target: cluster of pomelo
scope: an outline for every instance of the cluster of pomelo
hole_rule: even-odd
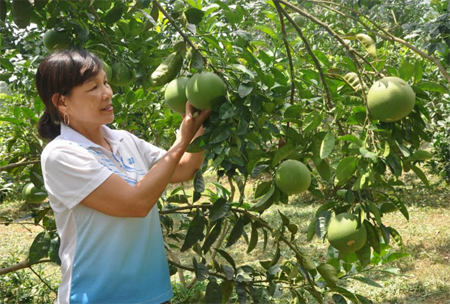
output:
[[[185,112],[186,102],[189,100],[193,107],[200,110],[206,110],[213,109],[214,105],[224,99],[226,92],[226,86],[222,79],[217,75],[211,72],[203,71],[203,72],[195,74],[191,77],[179,77],[171,81],[166,87],[164,96],[167,106],[177,113],[184,114]]]

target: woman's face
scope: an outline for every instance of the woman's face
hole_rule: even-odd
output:
[[[65,112],[63,109],[62,113],[67,113],[69,117],[69,125],[79,131],[81,131],[87,128],[95,128],[105,124],[111,123],[114,119],[114,114],[111,100],[113,93],[107,81],[105,72],[102,69],[95,77],[87,81],[81,85],[73,88],[71,94],[65,98],[64,103],[66,107]]]

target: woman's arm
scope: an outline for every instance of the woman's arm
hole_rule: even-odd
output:
[[[180,161],[185,153],[188,146],[203,123],[210,116],[210,111],[200,111],[197,116],[193,117],[193,107],[188,103],[187,108],[186,115],[183,120],[176,141],[168,151],[134,187],[125,182],[122,178],[117,175],[113,174],[104,182],[84,199],[81,203],[100,212],[113,216],[124,217],[145,217],[156,203],[170,181],[177,168]]]
[[[185,152],[182,157],[169,183],[178,183],[190,180],[194,177],[195,173],[202,165],[204,158],[204,152],[193,153]],[[194,137],[193,140],[198,137],[202,135],[205,130],[201,126],[197,133]]]

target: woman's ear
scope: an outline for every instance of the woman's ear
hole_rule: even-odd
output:
[[[66,111],[67,106],[65,102],[65,98],[62,94],[56,93],[52,95],[52,102],[57,110],[61,113],[65,113]]]

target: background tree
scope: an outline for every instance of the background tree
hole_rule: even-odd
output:
[[[401,175],[412,170],[426,185],[429,181],[419,165],[432,156],[422,148],[425,142],[448,143],[432,127],[447,114],[448,87],[449,39],[448,7],[438,0],[426,5],[420,1],[291,1],[219,1],[215,0],[157,1],[92,1],[0,0],[1,16],[1,77],[3,82],[1,98],[2,166],[5,196],[18,198],[23,186],[31,181],[38,190],[37,196],[43,193],[39,156],[45,143],[37,135],[35,126],[43,107],[34,87],[34,75],[39,62],[52,51],[66,47],[85,48],[97,54],[111,69],[110,80],[115,93],[113,100],[116,117],[113,127],[126,129],[165,148],[171,143],[181,118],[164,104],[164,86],[174,77],[190,77],[202,71],[214,72],[221,77],[227,88],[227,97],[216,105],[203,135],[190,146],[190,151],[207,150],[204,166],[195,176],[192,193],[186,191],[184,185],[167,192],[159,202],[169,258],[174,274],[177,269],[195,272],[195,280],[185,284],[191,287],[195,281],[204,281],[207,287],[201,301],[207,303],[222,303],[234,296],[242,303],[249,301],[267,303],[285,293],[300,303],[314,300],[321,304],[329,296],[337,303],[372,303],[359,292],[354,293],[345,288],[346,279],[357,278],[369,284],[375,283],[362,275],[383,267],[392,241],[402,247],[402,238],[395,228],[383,225],[383,214],[396,211],[408,220],[410,214],[396,190],[403,185]],[[306,245],[298,242],[299,228],[290,222],[290,215],[280,213],[280,222],[273,227],[260,216],[266,210],[299,198],[281,191],[274,178],[277,168],[287,159],[300,161],[308,167],[312,179],[308,190],[321,205],[307,230],[308,241],[315,236],[326,240],[328,222],[337,214],[350,213],[356,217],[357,228],[365,227],[367,237],[363,247],[355,252],[345,252],[329,246],[327,261],[307,254]],[[416,94],[414,110],[406,117],[396,122],[383,122],[374,118],[367,107],[367,93],[372,84],[386,76],[395,76],[409,83]],[[28,261],[0,270],[0,275],[39,262],[59,262],[57,253],[59,242],[52,214],[47,202],[32,211],[36,223],[45,227],[31,246]],[[264,247],[267,258],[259,261],[259,267],[242,264],[229,251],[241,239],[248,243],[248,255],[258,246]],[[213,170],[219,181],[206,188],[202,173]],[[189,265],[179,264],[180,257],[188,253],[194,255]],[[163,62],[168,68],[156,78],[156,72]],[[250,181],[253,186],[251,196],[245,193]],[[402,255],[391,255],[390,261]]]

